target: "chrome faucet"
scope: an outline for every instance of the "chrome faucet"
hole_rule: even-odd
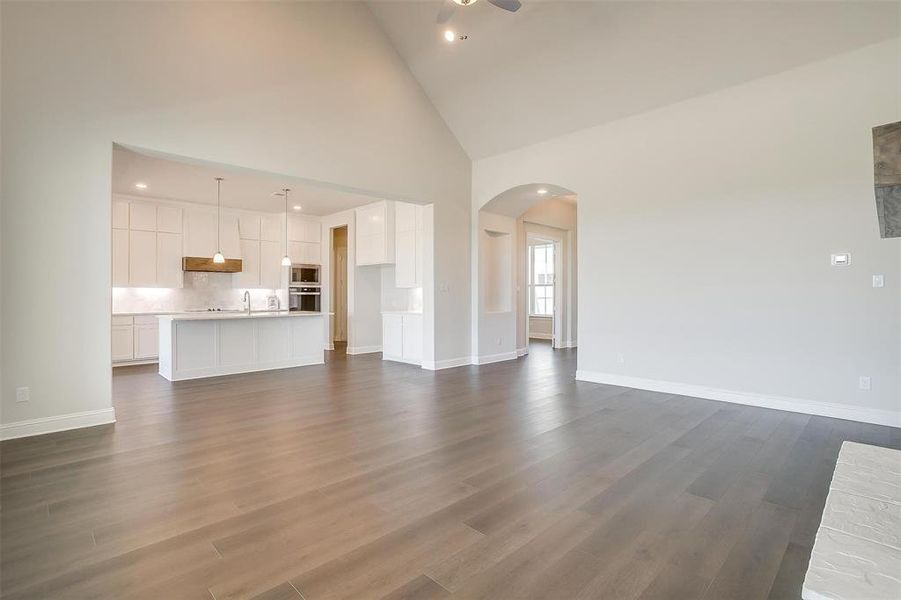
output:
[[[248,290],[245,290],[243,298],[243,302],[246,303],[246,310],[248,315],[252,314],[251,313],[251,304],[250,295]]]

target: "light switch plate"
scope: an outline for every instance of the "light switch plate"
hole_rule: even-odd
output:
[[[871,390],[871,380],[869,376],[859,376],[859,386],[860,390],[867,391]]]
[[[30,399],[30,391],[29,387],[16,387],[16,402],[22,403],[23,402],[28,402]]]
[[[842,253],[835,253],[831,255],[831,266],[846,266],[850,265],[851,259],[850,253],[844,252]]]
[[[880,288],[884,287],[884,275],[880,274],[872,275],[872,288]]]

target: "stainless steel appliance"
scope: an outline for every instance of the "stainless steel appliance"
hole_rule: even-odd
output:
[[[320,266],[308,264],[296,264],[291,266],[291,272],[290,285],[321,285],[320,274]]]
[[[289,311],[321,312],[321,287],[317,286],[302,286],[292,284],[289,288]]]

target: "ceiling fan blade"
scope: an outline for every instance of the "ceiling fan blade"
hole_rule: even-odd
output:
[[[516,12],[522,5],[520,0],[488,0],[488,2],[502,9],[512,12]]]
[[[456,4],[451,0],[444,0],[443,4],[438,14],[437,21],[438,24],[444,24],[450,19],[454,12],[456,8]]]

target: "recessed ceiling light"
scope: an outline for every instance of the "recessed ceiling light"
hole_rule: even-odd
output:
[[[536,191],[540,195],[544,195],[548,193],[548,190],[545,188],[540,188]]]
[[[147,184],[142,182],[137,182],[139,183],[135,183],[135,187],[139,189],[144,190],[148,188],[148,186]]]
[[[449,29],[445,30],[443,35],[445,40],[449,42],[453,42],[456,38],[456,36],[455,32]]]
[[[302,208],[302,206],[300,205],[294,205],[293,208],[296,211],[300,211]]]

